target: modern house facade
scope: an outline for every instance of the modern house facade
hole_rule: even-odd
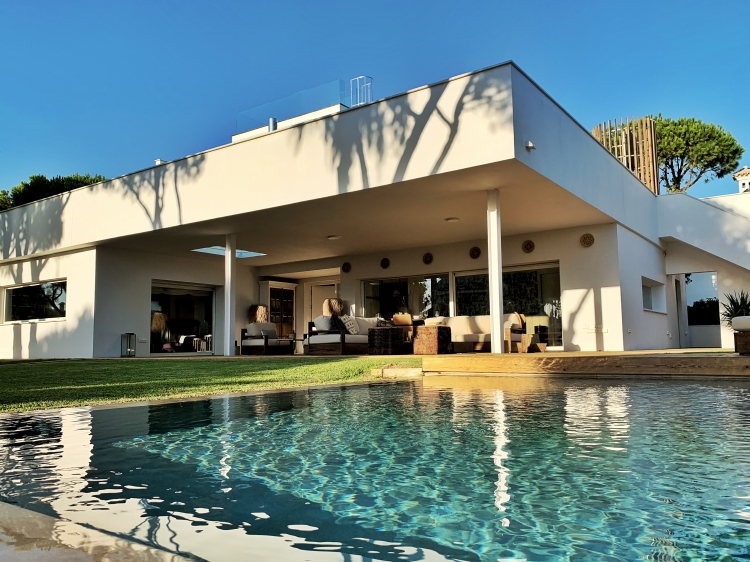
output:
[[[251,304],[267,304],[280,335],[303,334],[325,298],[339,296],[354,316],[384,316],[405,309],[416,316],[491,316],[493,352],[501,350],[503,313],[524,313],[529,328],[544,334],[550,348],[588,351],[680,348],[704,344],[732,347],[732,331],[717,324],[709,337],[688,325],[686,291],[688,276],[707,272],[715,275],[719,302],[730,292],[750,287],[750,193],[698,200],[686,194],[655,195],[513,63],[506,63],[353,108],[344,105],[304,116],[270,130],[236,136],[230,144],[0,213],[0,285],[3,289],[0,358],[120,357],[124,333],[133,333],[136,356],[168,352],[233,354]]]

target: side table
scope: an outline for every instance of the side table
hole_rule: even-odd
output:
[[[415,355],[424,355],[447,354],[452,352],[451,328],[448,326],[433,325],[433,326],[414,326],[413,351]]]
[[[405,334],[403,327],[380,327],[368,329],[368,354],[373,355],[383,355],[402,354],[406,353]]]

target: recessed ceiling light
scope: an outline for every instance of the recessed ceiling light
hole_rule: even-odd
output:
[[[337,240],[341,238],[341,236],[339,235],[330,235],[326,237],[328,238],[326,239],[331,240]]]
[[[444,219],[446,223],[447,222],[451,223],[453,222],[457,222],[461,219],[457,217],[449,217]]]

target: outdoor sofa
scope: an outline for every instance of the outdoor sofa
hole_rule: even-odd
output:
[[[308,333],[304,340],[304,349],[306,354],[317,355],[359,355],[368,353],[368,330],[378,327],[379,318],[367,318],[355,317],[357,328],[357,334],[352,334],[344,330],[330,330],[330,316],[320,316],[308,324]],[[454,353],[464,353],[482,351],[490,351],[491,331],[490,315],[475,316],[437,317],[424,319],[424,326],[448,326],[451,330],[451,340]],[[526,352],[532,344],[536,343],[534,334],[526,334],[526,326],[523,315],[516,313],[504,314],[504,339],[506,352]],[[404,325],[405,330],[411,328]]]
[[[331,330],[330,316],[319,316],[308,324],[308,333],[303,342],[305,354],[316,355],[366,355],[368,351],[368,329],[377,327],[379,318],[369,318],[355,317],[357,328],[357,334],[352,334],[343,330]]]
[[[276,324],[267,322],[258,322],[249,324],[241,330],[241,336],[240,355],[274,355],[293,354],[295,341],[285,338],[279,338],[276,332]]]

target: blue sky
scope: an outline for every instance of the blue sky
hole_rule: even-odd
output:
[[[609,118],[661,112],[668,117],[691,116],[723,125],[748,149],[741,163],[750,166],[750,35],[750,1],[744,0],[554,1],[417,2],[384,0],[376,2],[281,1],[261,2],[170,0],[114,2],[0,0],[0,188],[9,188],[32,174],[98,173],[112,177],[152,165],[155,158],[173,159],[229,142],[238,111],[332,80],[366,74],[374,77],[376,98],[512,59],[587,128]],[[695,197],[734,192],[736,183],[727,178],[691,188]]]

